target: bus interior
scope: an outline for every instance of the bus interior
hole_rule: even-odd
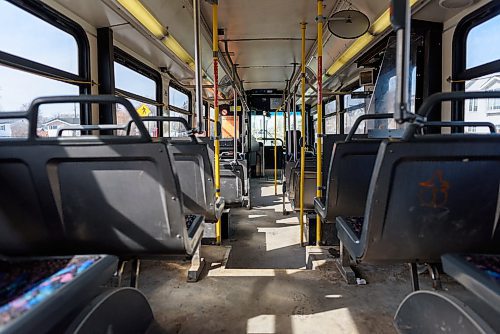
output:
[[[0,181],[0,333],[500,333],[500,37],[500,1],[489,0],[0,0]]]

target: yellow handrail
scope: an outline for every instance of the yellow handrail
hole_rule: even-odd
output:
[[[302,247],[304,243],[304,184],[305,162],[305,148],[306,144],[305,135],[305,121],[306,117],[305,102],[305,93],[306,89],[305,84],[305,43],[306,27],[307,23],[303,22],[301,24],[302,37],[301,52],[301,116],[302,120],[301,129],[301,134],[302,138],[301,143],[300,171],[300,183],[299,188],[300,196],[299,194],[300,208],[299,222],[300,226],[300,241]]]
[[[323,0],[317,0],[317,46],[318,44],[317,53],[317,88],[318,92],[317,103],[317,137],[316,142],[317,158],[316,156],[317,164],[317,186],[316,197],[321,198],[322,196],[322,153],[323,119],[323,106],[322,102],[323,98],[322,89],[323,91],[322,74],[323,70],[322,67],[323,45],[323,24],[324,20],[323,13]],[[316,216],[316,245],[320,246],[321,236],[321,219],[318,213]]]
[[[214,124],[214,151],[215,173],[215,179],[216,197],[219,198],[221,194],[220,193],[220,159],[219,161],[220,147],[218,125],[219,121],[218,88],[218,18],[218,7],[217,3],[212,3],[213,25],[213,48],[214,82],[214,111],[215,115]],[[216,224],[216,244],[220,246],[222,233],[221,219],[219,218]]]
[[[275,111],[274,124],[274,185],[275,195],[277,195],[277,118],[280,108],[279,108]]]

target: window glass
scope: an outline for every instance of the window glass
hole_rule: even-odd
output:
[[[500,45],[498,35],[498,31],[500,31],[500,15],[498,15],[472,28],[467,35],[466,46],[466,67],[467,69],[488,63],[500,59]]]
[[[131,119],[129,112],[121,105],[116,105],[116,124],[122,126],[127,125]],[[156,106],[129,98],[127,98],[131,103],[136,110],[146,107],[150,112],[149,116],[155,116],[158,114]],[[157,137],[159,132],[158,131],[158,122],[143,122],[152,137]],[[134,123],[133,123],[131,127],[130,135],[134,136],[138,136],[140,135],[138,130]],[[120,136],[127,134],[123,131],[119,131]]]
[[[235,124],[233,115],[229,115],[221,117],[222,131],[222,138],[234,138]],[[239,138],[239,126],[236,126],[237,138]],[[238,125],[239,123],[239,116],[237,116],[236,124]]]
[[[349,133],[357,118],[365,114],[365,99],[354,99],[349,95],[344,95],[344,132]],[[366,132],[366,122],[362,122],[355,133],[362,134]],[[355,92],[360,92],[364,90],[363,86],[353,91]]]
[[[337,115],[334,114],[326,118],[325,118],[324,122],[325,128],[325,134],[337,134]]]
[[[277,113],[277,137],[285,141],[284,122],[284,117],[283,112],[269,112],[266,116],[252,112],[250,117],[251,125],[251,136],[259,142],[263,142],[267,146],[274,146],[274,142],[271,140],[267,140],[265,141],[261,138],[274,138],[274,122]],[[296,112],[297,126],[297,131],[301,131],[301,116],[300,112]],[[293,112],[291,112],[291,128],[293,131],[294,125],[294,119]]]
[[[156,100],[156,82],[153,80],[123,65],[119,63],[115,62],[114,64],[115,78],[115,84],[116,88],[153,100]]]
[[[22,71],[0,65],[0,111],[27,111],[33,99],[44,96],[63,95],[79,95],[79,87],[74,85],[50,79]],[[73,125],[80,124],[80,104],[62,105],[57,105],[43,106],[40,109],[38,123],[39,130],[38,132],[39,136],[57,136],[57,131],[56,126],[60,127],[65,124]],[[5,127],[13,129],[10,133],[12,137],[26,137],[28,134],[28,129],[24,120],[3,120]],[[8,131],[3,133],[1,136],[7,136]],[[55,121],[59,118],[60,122]]]
[[[325,115],[328,115],[336,112],[337,111],[336,109],[337,107],[336,100],[333,100],[331,101],[325,105]]]
[[[209,108],[209,124],[208,135],[211,137],[213,137],[215,132],[215,120],[214,122],[215,114],[215,110],[211,105]]]
[[[37,128],[37,135],[40,137],[76,136],[80,136],[80,130],[68,130],[63,132],[59,132],[61,129],[74,127],[80,125],[79,110],[79,104],[75,103],[65,103],[61,104],[45,104],[40,106],[39,110]]]
[[[180,123],[176,122],[170,122],[169,127],[169,136],[172,137],[177,137],[186,136],[186,130],[184,126]],[[169,116],[174,117],[180,117],[184,119],[188,122],[189,122],[189,116],[185,114],[177,112],[170,110],[169,112]]]
[[[0,1],[0,22],[2,22],[2,29],[0,29],[0,50],[7,53],[33,61],[74,74],[78,74],[78,46],[73,36],[34,16],[12,4],[6,1]]]
[[[28,138],[28,128],[29,122],[24,119],[0,119],[0,138]]]
[[[493,99],[473,99],[465,101],[464,121],[480,121],[493,123],[496,127],[498,132],[500,132],[500,99],[497,98]],[[500,91],[500,72],[469,80],[466,82],[465,89],[467,91]],[[477,128],[469,127],[464,129],[464,132],[469,133],[486,133],[490,131],[486,128],[480,127]]]
[[[171,85],[169,88],[169,104],[170,106],[174,106],[182,109],[188,111],[190,110],[189,101],[189,97],[186,93],[182,92]]]

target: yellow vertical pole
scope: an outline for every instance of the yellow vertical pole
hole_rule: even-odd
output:
[[[317,46],[318,44],[317,53],[317,88],[318,92],[317,107],[317,114],[318,118],[317,123],[317,137],[316,141],[317,151],[317,186],[316,197],[321,198],[322,196],[322,152],[323,130],[323,106],[322,102],[323,98],[322,91],[322,75],[323,70],[322,67],[323,45],[323,24],[324,20],[323,15],[323,0],[317,0]],[[321,236],[321,218],[317,213],[316,218],[316,245],[320,246]]]
[[[302,35],[301,42],[301,117],[302,121],[301,128],[301,138],[302,136],[301,145],[300,168],[300,183],[299,188],[300,196],[299,194],[300,208],[299,222],[300,226],[300,241],[302,246],[304,243],[304,194],[305,160],[305,148],[306,144],[305,133],[306,128],[305,125],[306,120],[305,99],[305,46],[306,24],[304,21],[301,25],[301,31]]]
[[[278,111],[281,109],[279,108],[275,111],[274,124],[274,185],[275,195],[277,195],[277,119]]]
[[[214,121],[215,125],[214,130],[214,151],[215,173],[215,179],[216,197],[219,198],[221,194],[220,193],[220,159],[219,161],[220,147],[218,125],[219,121],[218,80],[218,8],[218,3],[212,3],[213,25],[213,55],[214,77],[214,101],[215,117]],[[216,244],[219,245],[221,244],[221,219],[219,219],[216,224]]]

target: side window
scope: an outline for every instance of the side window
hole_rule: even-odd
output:
[[[169,106],[172,106],[183,110],[187,112],[188,114],[190,111],[190,102],[189,104],[190,99],[188,94],[173,86],[169,86]]]
[[[115,81],[115,91],[118,96],[126,97],[131,103],[141,117],[156,116],[162,114],[161,81],[161,75],[153,69],[146,66],[136,59],[128,55],[119,49],[115,49],[115,61],[114,65]],[[116,109],[116,123],[119,125],[126,125],[131,119],[129,113],[119,104]],[[152,137],[158,137],[160,134],[160,128],[157,122],[144,122]],[[134,125],[131,129],[131,135],[137,135],[137,129]]]
[[[500,91],[500,43],[498,43],[498,31],[500,31],[500,5],[494,2],[484,6],[464,19],[458,24],[455,32],[453,48],[454,56],[453,77],[455,81],[453,85],[454,90],[477,91]],[[467,100],[462,104],[458,103],[454,105],[454,119],[469,121],[483,121],[493,123],[500,133],[500,99],[495,98],[491,99],[475,99]],[[485,128],[466,127],[463,132],[470,133],[488,132],[489,130]]]
[[[171,84],[169,87],[169,115],[171,116],[184,118],[189,124],[191,113],[191,98],[188,92],[177,86]],[[169,129],[169,136],[174,137],[185,136],[185,130],[183,124],[171,122]]]
[[[344,98],[344,132],[349,133],[357,118],[365,113],[365,105],[366,107],[365,99],[352,98],[352,95],[345,95]],[[366,122],[363,122],[356,131],[356,133],[361,134],[366,133]],[[360,92],[364,90],[364,87],[359,87],[352,92]]]
[[[44,96],[85,94],[89,92],[91,83],[89,78],[88,59],[88,40],[83,29],[67,18],[50,10],[41,2],[21,2],[14,4],[7,1],[0,1],[0,19],[3,24],[0,34],[0,111],[20,111],[27,110],[33,99]],[[65,124],[73,125],[88,122],[88,118],[81,120],[82,113],[89,114],[84,110],[80,110],[80,104],[65,104],[41,109],[38,121],[38,135],[45,137],[57,135],[57,129]],[[28,128],[25,120],[9,120],[4,125],[1,137],[26,137]]]
[[[498,42],[498,30],[500,27],[500,15],[497,15],[471,28],[466,39],[466,69],[470,69],[482,65],[492,62],[499,59],[500,50],[500,46]]]
[[[325,117],[324,122],[325,130],[325,134],[336,134],[338,133],[337,126],[337,106],[336,99],[325,104]]]

